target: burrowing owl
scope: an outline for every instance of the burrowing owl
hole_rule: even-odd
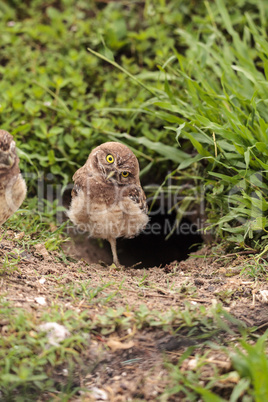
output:
[[[116,246],[116,238],[122,237],[131,238],[139,234],[148,222],[146,198],[139,179],[139,167],[138,160],[130,149],[126,146],[120,143],[114,142],[107,142],[94,149],[90,154],[84,166],[77,170],[73,177],[74,183],[74,187],[72,191],[72,201],[68,214],[71,221],[78,227],[79,231],[85,232],[89,232],[90,236],[100,238],[107,239],[110,243],[113,257],[113,261],[116,266],[120,265],[118,260]]]
[[[26,194],[26,184],[20,173],[19,164],[19,159],[16,153],[16,147],[12,135],[3,130],[0,130],[0,225],[4,223],[20,206],[24,199]]]

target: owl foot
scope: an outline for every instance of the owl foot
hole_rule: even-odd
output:
[[[112,270],[121,271],[125,269],[125,266],[124,265],[112,263],[113,264],[109,265],[109,269]]]

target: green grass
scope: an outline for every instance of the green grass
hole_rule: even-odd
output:
[[[23,204],[24,208],[19,209],[15,215],[11,216],[7,222],[3,226],[2,228],[11,229],[20,236],[16,239],[16,243],[24,249],[26,249],[42,242],[49,251],[57,250],[61,250],[61,245],[68,240],[65,229],[66,225],[66,221],[61,224],[57,221],[57,214],[63,215],[66,209],[59,205],[56,199],[52,204],[45,200],[44,201],[45,205],[41,208],[36,196],[32,198],[28,199]],[[8,235],[2,234],[6,239],[8,239]],[[20,237],[22,231],[24,235]]]
[[[255,345],[246,342],[245,340],[241,341],[242,350],[237,348],[235,352],[231,355],[234,368],[238,371],[242,379],[245,379],[250,385],[250,393],[254,398],[255,401],[258,402],[265,400],[268,396],[267,376],[268,374],[268,361],[266,353],[266,344],[268,333],[266,332],[263,336],[258,339]]]
[[[247,264],[242,267],[241,271],[241,275],[246,273],[249,277],[254,278],[257,282],[258,278],[260,280],[267,280],[267,261],[264,259],[259,259],[253,256],[252,260],[249,260]]]
[[[168,364],[171,376],[173,387],[171,386],[163,393],[161,401],[166,401],[168,397],[172,395],[180,397],[184,396],[188,401],[197,401],[201,397],[204,402],[222,402],[227,401],[234,402],[242,400],[245,401],[262,401],[267,399],[268,395],[267,383],[268,365],[268,359],[266,353],[267,332],[263,336],[259,337],[255,345],[243,339],[240,343],[240,347],[233,347],[232,351],[226,351],[226,356],[230,356],[233,370],[226,374],[220,374],[215,367],[213,375],[204,387],[200,386],[202,379],[203,372],[207,365],[212,364],[208,358],[208,351],[203,354],[199,353],[195,354],[196,347],[189,347],[180,358],[177,365]],[[215,391],[221,382],[226,383],[231,378],[236,379],[237,384],[233,388],[228,399],[219,397]],[[195,359],[195,368],[192,370],[181,370],[184,361],[194,355]]]
[[[90,280],[88,281],[84,281],[78,282],[74,284],[73,283],[66,285],[62,285],[62,297],[63,295],[66,301],[70,296],[71,300],[76,300],[76,298],[83,300],[87,304],[92,304],[100,303],[100,305],[105,305],[110,302],[113,298],[115,298],[121,287],[123,283],[119,285],[117,290],[110,291],[109,287],[116,283],[112,282],[109,282],[105,284],[97,286],[90,286]]]
[[[158,329],[177,337],[193,341],[195,346],[188,347],[176,363],[166,363],[169,373],[168,386],[159,400],[164,401],[171,395],[183,396],[188,400],[196,401],[201,396],[206,400],[225,401],[215,394],[218,383],[230,376],[236,376],[239,380],[231,394],[231,401],[237,401],[241,392],[248,395],[248,401],[253,400],[250,396],[260,398],[267,392],[265,383],[267,360],[264,350],[267,336],[260,337],[255,346],[249,343],[250,331],[247,336],[241,322],[236,320],[219,305],[207,310],[201,306],[194,306],[186,302],[183,307],[171,309],[162,313],[148,309],[144,304],[134,311],[128,306],[116,308],[107,307],[103,312],[98,314],[87,308],[81,312],[65,307],[60,303],[55,302],[47,309],[37,316],[19,308],[14,307],[3,298],[1,299],[0,319],[4,326],[4,332],[0,342],[0,390],[5,401],[17,401],[36,400],[38,395],[46,398],[53,395],[66,401],[83,389],[79,384],[79,376],[83,377],[92,372],[102,355],[90,355],[89,349],[91,341],[100,339],[104,342],[109,339],[109,334],[119,334],[123,339],[127,331],[134,328],[140,331],[146,329],[154,330]],[[232,356],[233,371],[227,374],[218,373],[215,366],[213,378],[206,378],[204,387],[200,388],[204,368],[208,363],[208,346]],[[71,335],[57,346],[49,346],[46,334],[38,329],[39,325],[46,322],[56,322],[66,327]],[[233,347],[232,353],[220,345],[229,333],[235,342],[240,337],[239,332],[244,333],[244,339],[241,343],[241,348]],[[191,355],[197,362],[196,369],[189,371],[181,370],[181,365]],[[80,294],[71,294],[74,305],[80,304],[81,299]],[[93,304],[100,305],[100,298],[92,299]],[[262,376],[257,375],[261,369]]]
[[[185,309],[178,308],[162,313],[148,310],[146,306],[142,305],[136,311],[131,311],[127,306],[116,309],[107,307],[104,314],[94,314],[94,321],[92,317],[92,311],[87,309],[82,312],[78,312],[74,309],[69,310],[59,303],[52,304],[47,311],[43,311],[38,318],[25,310],[12,307],[3,297],[1,301],[0,320],[5,323],[4,333],[0,341],[0,390],[5,400],[26,400],[31,396],[33,401],[39,393],[44,396],[46,392],[56,393],[60,392],[61,396],[67,395],[68,399],[81,388],[77,382],[79,373],[84,376],[89,373],[97,362],[96,355],[88,367],[84,362],[90,342],[90,333],[93,337],[100,336],[105,340],[106,336],[120,331],[121,337],[128,329],[135,328],[141,330],[145,328],[160,329],[178,336],[182,333],[186,337],[202,344],[206,338],[211,338],[223,330],[229,332],[228,320],[233,319],[219,306],[209,311],[210,319],[205,309],[185,304]],[[71,335],[58,346],[49,346],[46,334],[38,330],[39,325],[45,322],[56,322],[64,326],[69,330]],[[65,378],[62,374],[63,369],[67,369],[70,375]],[[80,294],[72,300],[77,305],[80,301]],[[100,300],[96,298],[94,304],[99,305]],[[221,317],[223,313],[225,322]]]
[[[137,116],[137,104],[142,105],[148,98],[147,89],[143,90],[127,81],[124,73],[117,71],[88,52],[87,47],[93,48],[110,59],[115,59],[133,75],[142,74],[144,69],[153,70],[159,62],[164,61],[176,40],[169,35],[167,26],[183,19],[179,10],[172,16],[163,4],[154,3],[156,14],[149,5],[144,8],[137,2],[130,2],[127,7],[121,2],[112,2],[103,8],[99,2],[65,0],[60,3],[52,1],[44,5],[42,1],[36,0],[28,7],[15,1],[15,8],[4,3],[0,4],[1,28],[3,35],[0,75],[1,103],[1,127],[10,131],[15,136],[20,152],[22,171],[29,173],[44,172],[45,176],[51,172],[54,176],[54,184],[59,182],[65,185],[69,182],[74,171],[84,163],[91,148],[113,137],[106,132],[131,132],[133,137],[148,138],[153,144],[155,140],[168,143],[169,135],[162,128],[162,121],[150,115]],[[128,141],[141,157],[142,167],[149,169],[154,165],[156,171],[158,156],[142,144],[137,147]],[[36,179],[30,179],[29,193],[36,193]],[[163,18],[165,22],[159,31],[159,23]],[[191,13],[191,6],[186,6],[187,12]],[[127,119],[123,111],[127,112]],[[168,160],[167,154],[164,159]]]
[[[192,23],[183,27],[177,27],[175,31],[184,47],[183,52],[173,50],[168,59],[158,67],[160,71],[158,75],[149,74],[151,85],[139,76],[130,77],[143,88],[146,82],[148,92],[155,94],[137,109],[137,113],[152,114],[166,122],[167,138],[171,138],[172,149],[164,144],[163,138],[152,143],[150,139],[142,137],[135,138],[123,133],[114,133],[114,137],[144,146],[173,161],[173,167],[178,165],[172,174],[178,186],[187,180],[192,183],[192,187],[184,199],[174,206],[178,209],[178,220],[182,219],[183,213],[204,199],[206,203],[206,216],[211,228],[216,228],[219,235],[234,243],[233,247],[253,247],[258,250],[262,250],[266,242],[268,225],[267,216],[267,158],[268,154],[267,141],[268,122],[267,105],[268,88],[267,83],[268,71],[267,22],[268,8],[266,2],[260,1],[254,5],[243,0],[239,5],[248,9],[243,16],[220,0],[210,4],[205,2],[207,13],[206,18],[193,16]],[[198,29],[193,29],[199,21]],[[112,66],[121,67],[112,62]]]
[[[16,3],[16,7],[0,4],[1,28],[3,33],[1,79],[1,125],[15,136],[20,151],[22,172],[33,175],[28,180],[29,196],[36,194],[38,172],[43,172],[46,186],[67,185],[76,169],[84,163],[90,150],[105,140],[118,140],[127,143],[139,157],[144,183],[162,182],[168,172],[172,172],[173,187],[167,190],[172,193],[187,181],[193,187],[184,194],[184,199],[174,203],[179,221],[183,215],[204,200],[206,207],[205,217],[216,235],[226,238],[236,248],[249,246],[263,251],[268,229],[267,178],[267,131],[268,127],[267,98],[268,91],[267,36],[268,7],[265,1],[240,0],[235,6],[232,1],[217,0],[213,2],[151,1],[143,7],[138,3],[111,2],[104,7],[96,2],[65,0],[59,5],[53,1],[45,5],[37,0],[28,8]]]
[[[267,102],[268,88],[267,84],[268,72],[267,24],[268,8],[266,3],[262,1],[257,2],[253,12],[248,11],[243,16],[220,0],[213,3],[205,3],[208,11],[207,18],[199,21],[199,29],[190,31],[187,27],[177,28],[176,32],[187,50],[182,53],[176,51],[160,69],[166,76],[165,89],[157,91],[157,96],[147,102],[146,110],[150,110],[157,116],[166,112],[167,130],[171,131],[183,150],[188,150],[190,142],[192,157],[183,158],[177,169],[178,183],[185,178],[185,169],[196,188],[196,193],[205,196],[207,217],[212,227],[217,227],[217,233],[227,238],[228,242],[234,242],[234,246],[243,247],[249,245],[261,250],[266,242],[268,225],[267,216],[267,160],[268,123]],[[250,3],[240,2],[245,6]],[[197,201],[192,198],[192,204]]]
[[[0,389],[4,400],[36,400],[37,395],[41,392],[56,390],[61,388],[61,392],[70,396],[74,390],[73,384],[69,391],[68,389],[72,380],[68,378],[63,381],[58,380],[51,375],[51,368],[56,373],[57,369],[62,366],[66,368],[71,372],[75,360],[79,360],[79,353],[84,345],[88,342],[88,335],[81,331],[80,333],[73,327],[79,322],[76,314],[72,311],[62,311],[55,306],[53,311],[45,315],[38,321],[29,313],[25,310],[17,309],[2,300],[2,306],[0,311],[1,319],[5,319],[6,325],[5,335],[1,339],[1,352]],[[38,323],[49,320],[56,321],[64,325],[72,331],[71,337],[62,342],[61,346],[48,346],[47,338],[45,333],[38,331]]]

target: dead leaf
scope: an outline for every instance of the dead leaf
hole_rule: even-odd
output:
[[[118,340],[114,338],[110,338],[107,343],[107,346],[112,350],[110,351],[115,352],[117,350],[129,349],[133,347],[134,346],[134,342],[132,340],[128,342],[124,343],[123,343]]]

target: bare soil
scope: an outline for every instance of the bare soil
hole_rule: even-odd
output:
[[[65,247],[65,253],[73,256],[65,260],[61,254],[56,252],[49,253],[41,243],[22,253],[17,269],[2,275],[0,280],[1,294],[14,305],[34,313],[37,317],[52,304],[61,302],[64,307],[78,311],[90,308],[90,317],[93,321],[96,314],[105,314],[107,307],[117,309],[121,306],[131,306],[132,310],[146,304],[148,309],[163,312],[182,306],[186,300],[190,303],[210,307],[218,301],[236,318],[243,321],[248,327],[256,326],[259,332],[264,332],[268,325],[268,305],[259,292],[267,289],[266,283],[259,282],[245,274],[241,275],[241,267],[245,268],[251,263],[248,255],[214,255],[209,247],[205,247],[192,255],[185,261],[171,263],[164,266],[143,269],[139,266],[116,270],[104,264],[91,263],[92,259],[106,257],[107,250],[103,250],[104,254],[92,246],[94,256],[90,255],[88,244],[85,248],[71,244]],[[77,375],[77,384],[95,392],[83,394],[83,400],[92,401],[107,397],[108,401],[156,400],[169,383],[167,362],[176,363],[188,346],[195,344],[198,348],[195,353],[208,353],[207,362],[203,373],[204,381],[211,375],[216,366],[219,373],[231,371],[231,363],[227,355],[220,351],[209,349],[202,341],[198,341],[180,332],[176,336],[161,329],[149,327],[142,330],[134,328],[126,334],[119,331],[108,335],[92,334],[88,349],[83,352],[83,362]],[[66,284],[73,284],[90,279],[90,287],[96,287],[110,283],[109,290],[117,292],[116,298],[112,298],[106,307],[98,303],[90,304],[84,298],[78,303],[68,295],[64,296],[61,290]],[[7,240],[3,239],[0,245],[0,260],[7,253],[12,252],[16,243],[16,234],[9,230]],[[221,397],[228,397],[237,379],[232,379],[221,385]],[[195,354],[183,362],[182,370],[191,370],[194,364]],[[224,343],[230,335],[224,334],[222,340],[220,334],[218,341]],[[57,375],[64,381],[64,371],[59,369]],[[46,305],[40,305],[37,301],[39,297],[43,297]],[[5,331],[5,323],[0,323],[0,330]],[[167,400],[180,400],[178,396]],[[80,397],[73,400],[82,400]]]

